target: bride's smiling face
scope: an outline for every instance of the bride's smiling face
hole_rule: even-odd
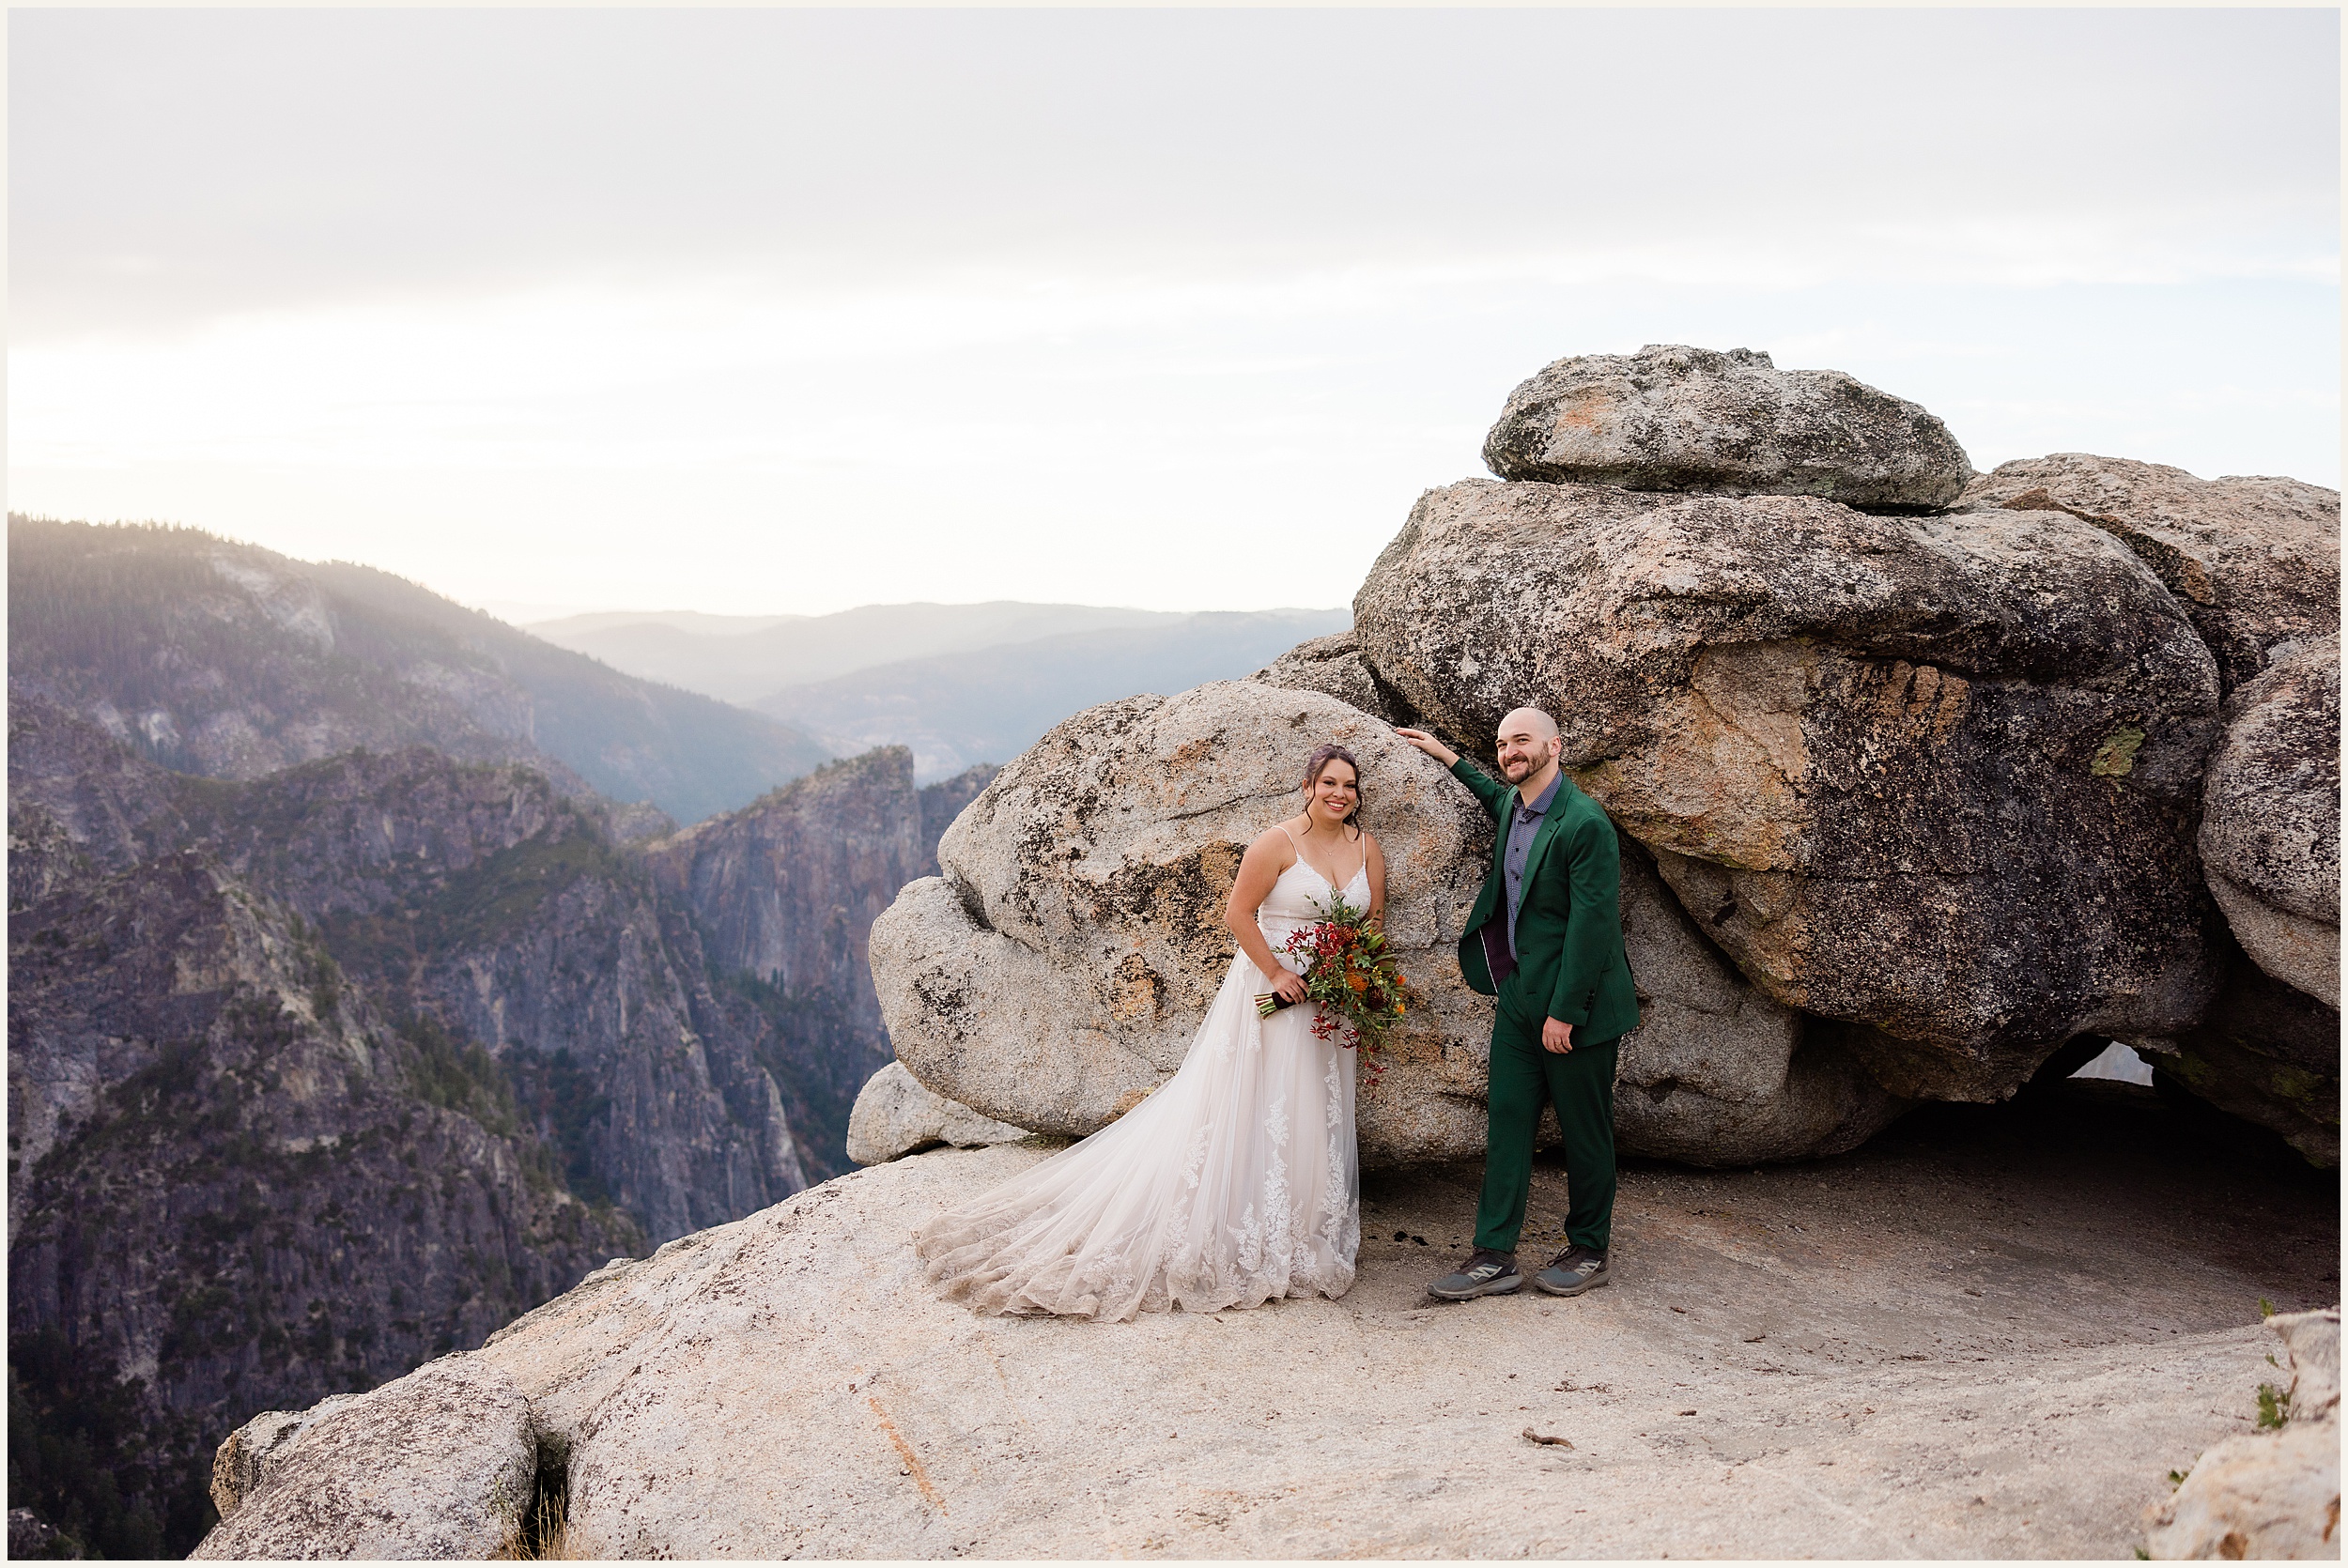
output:
[[[1325,763],[1320,773],[1307,787],[1306,813],[1316,826],[1336,826],[1349,820],[1358,806],[1358,786],[1354,769],[1343,761],[1333,759]]]

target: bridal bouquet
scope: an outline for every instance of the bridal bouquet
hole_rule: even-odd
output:
[[[1308,960],[1303,976],[1309,1000],[1321,1007],[1312,1025],[1316,1038],[1332,1039],[1341,1027],[1351,1034],[1341,1044],[1373,1053],[1382,1049],[1391,1029],[1417,998],[1389,947],[1384,933],[1367,923],[1367,912],[1347,902],[1341,894],[1334,894],[1322,910],[1324,919],[1291,933],[1281,950]],[[1291,1004],[1274,992],[1256,995],[1259,1016],[1267,1017]]]

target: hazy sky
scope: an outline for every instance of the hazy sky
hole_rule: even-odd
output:
[[[1782,365],[1839,367],[1939,413],[1979,466],[2065,449],[2339,484],[2339,23],[2336,10],[1858,11],[17,11],[8,14],[9,505],[61,516],[184,520],[301,556],[363,560],[480,604],[810,612],[886,600],[1058,599],[1190,609],[1344,603],[1422,489],[1480,472],[1480,438],[1513,385],[1556,357],[1667,342],[1768,348]]]

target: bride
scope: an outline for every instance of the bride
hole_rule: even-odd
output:
[[[1260,1019],[1253,997],[1267,990],[1301,1003],[1304,960],[1274,951],[1291,931],[1318,920],[1335,894],[1382,918],[1385,868],[1377,841],[1356,822],[1361,798],[1357,762],[1344,747],[1323,744],[1309,758],[1301,786],[1305,808],[1254,839],[1243,857],[1225,914],[1240,950],[1176,1074],[1121,1118],[1013,1178],[933,1219],[915,1231],[916,1249],[945,1295],[982,1312],[1127,1319],[1139,1311],[1250,1308],[1284,1296],[1341,1296],[1353,1282],[1359,1225],[1354,1115],[1354,1052],[1313,1036],[1313,1005],[1294,1006]]]

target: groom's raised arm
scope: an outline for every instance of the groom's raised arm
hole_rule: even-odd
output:
[[[1450,772],[1471,790],[1496,821],[1501,817],[1506,800],[1514,793],[1513,787],[1489,777],[1463,756],[1456,758],[1450,765]]]
[[[1506,799],[1513,792],[1511,787],[1490,778],[1465,759],[1424,730],[1398,727],[1395,732],[1408,743],[1444,764],[1452,774],[1470,789],[1496,820],[1501,816]]]

